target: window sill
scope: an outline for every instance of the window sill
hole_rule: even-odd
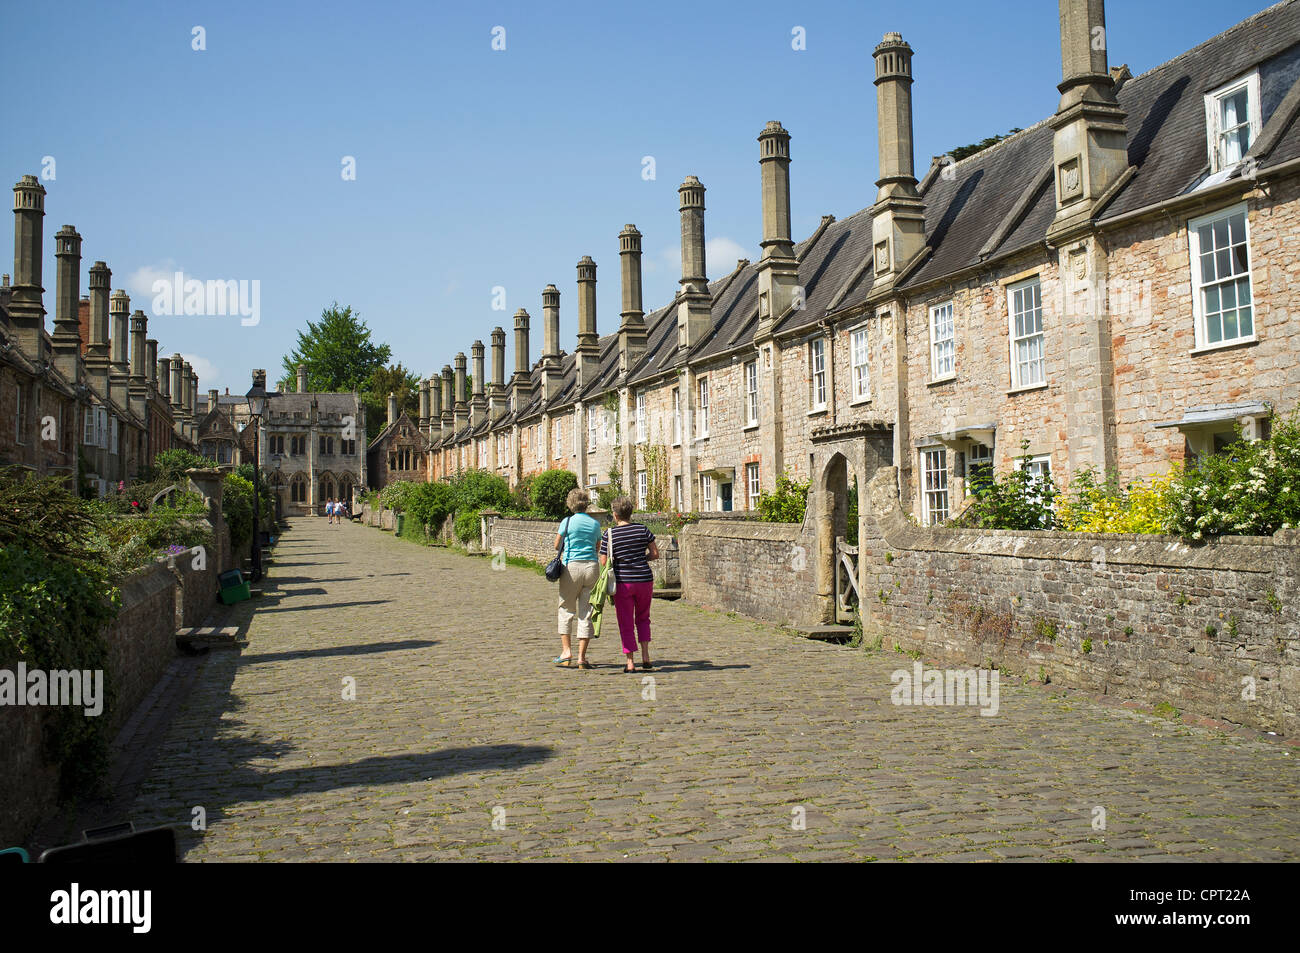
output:
[[[1029,392],[1047,389],[1050,386],[1049,381],[1037,384],[1029,385],[1010,389],[1006,392],[1007,396],[1011,396]]]
[[[932,387],[955,382],[957,378],[957,374],[953,373],[945,376],[932,379],[926,383],[926,387]]]
[[[743,432],[746,432],[758,430],[760,427],[760,423],[752,423],[747,425],[743,428]]]
[[[849,404],[850,407],[868,405],[873,401],[870,395],[852,399]]]
[[[827,405],[821,405],[809,410],[807,414],[808,417],[823,415],[827,413]]]
[[[1237,348],[1257,345],[1260,340],[1256,336],[1194,347],[1189,353],[1193,356],[1208,353]]]

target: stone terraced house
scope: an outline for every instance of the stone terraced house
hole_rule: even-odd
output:
[[[1271,412],[1290,413],[1300,393],[1300,251],[1300,1],[1281,2],[1139,77],[1107,64],[1103,0],[1060,0],[1063,74],[1056,114],[958,162],[942,156],[917,180],[912,152],[912,48],[893,32],[874,49],[879,149],[875,204],[841,219],[826,215],[814,233],[796,244],[790,233],[790,134],[772,121],[758,135],[763,219],[762,256],[709,281],[704,252],[704,186],[692,175],[680,187],[682,276],[676,300],[645,314],[641,295],[641,233],[629,224],[618,234],[622,303],[617,331],[597,331],[594,262],[586,256],[577,265],[579,333],[572,353],[559,348],[559,289],[542,291],[543,345],[539,360],[529,358],[530,315],[522,308],[514,317],[514,373],[505,380],[505,330],[492,330],[492,378],[485,384],[482,343],[474,342],[474,393],[466,393],[465,354],[421,386],[419,429],[425,436],[430,480],[481,467],[515,481],[550,467],[571,468],[585,486],[605,486],[613,469],[642,507],[663,503],[680,510],[747,510],[784,470],[835,496],[884,465],[896,465],[903,503],[921,523],[937,523],[958,510],[971,482],[1011,468],[1027,452],[1034,468],[1065,484],[1083,467],[1137,478],[1222,446],[1240,428],[1248,439],[1262,434]]]
[[[157,340],[148,338],[148,318],[141,309],[131,312],[129,295],[120,290],[110,293],[111,271],[102,260],[89,268],[89,296],[80,294],[82,236],[69,224],[55,234],[56,276],[55,311],[52,334],[46,327],[41,261],[46,190],[35,175],[23,175],[14,188],[15,241],[13,274],[0,282],[0,466],[18,466],[38,475],[57,475],[101,497],[132,481],[154,463],[157,453],[174,448],[196,449],[199,419],[195,407],[199,378],[179,354],[159,359]]]

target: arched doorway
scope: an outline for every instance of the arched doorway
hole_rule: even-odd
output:
[[[857,527],[850,533],[848,523],[851,486],[856,486],[856,474],[851,475],[848,461],[842,453],[835,452],[822,468],[816,500],[816,522],[818,549],[817,590],[828,608],[827,622],[851,624],[859,603],[857,587]]]

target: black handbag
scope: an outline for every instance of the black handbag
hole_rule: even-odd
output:
[[[564,564],[561,560],[561,554],[562,550],[560,550],[547,565],[545,571],[546,578],[551,581],[558,581],[563,571]],[[570,517],[565,520],[562,536],[567,537],[567,528]]]

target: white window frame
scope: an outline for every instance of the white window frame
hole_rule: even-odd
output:
[[[534,439],[536,462],[541,463],[544,459],[544,449],[542,445],[541,430],[542,425],[539,423],[535,425],[535,434]]]
[[[110,454],[115,455],[119,454],[119,422],[118,417],[114,416],[110,418],[110,446],[109,450]]]
[[[1260,89],[1260,79],[1258,71],[1253,71],[1205,95],[1207,145],[1212,174],[1231,168],[1239,162],[1258,138],[1262,129]],[[1223,100],[1244,90],[1247,95],[1247,117],[1245,122],[1239,122],[1235,129],[1247,127],[1249,131],[1249,141],[1238,157],[1229,160],[1226,156],[1224,136],[1230,131],[1221,128],[1220,105]]]
[[[757,510],[760,493],[759,470],[759,463],[750,463],[746,465],[746,474],[748,497],[748,508],[751,510]]]
[[[713,500],[712,487],[713,478],[707,474],[700,474],[699,479],[700,501],[700,511],[712,511]]]
[[[644,512],[647,504],[648,490],[648,474],[646,470],[637,470],[637,477],[638,508]]]
[[[697,414],[699,422],[696,435],[697,438],[704,438],[709,436],[709,376],[698,377],[697,388],[699,402],[697,408]]]
[[[84,416],[83,435],[82,445],[86,446],[95,446],[95,431],[96,412],[95,408],[91,407],[86,409]]]
[[[810,411],[816,411],[824,410],[827,405],[825,351],[825,340],[820,336],[808,342],[808,362],[810,390],[809,395]]]
[[[951,514],[951,504],[947,465],[946,447],[928,447],[921,450],[921,468],[920,466],[922,512],[924,525],[933,526],[949,518]]]
[[[588,439],[588,449],[593,452],[597,447],[597,442],[598,408],[594,406],[586,408]]]
[[[863,325],[851,332],[850,339],[852,394],[852,400],[870,400],[869,340],[867,326]]]
[[[636,398],[636,443],[642,444],[647,442],[646,414],[646,393],[642,391],[637,393]]]
[[[679,512],[682,510],[684,504],[682,478],[680,474],[674,476],[674,502],[675,510]]]
[[[759,399],[757,379],[758,363],[756,359],[743,365],[744,369],[746,389],[746,418],[748,427],[758,426],[759,422]]]
[[[954,305],[951,299],[929,307],[929,321],[931,352],[931,380],[943,380],[955,376],[955,334]]]
[[[1248,205],[1241,203],[1188,221],[1189,258],[1192,282],[1195,341],[1196,349],[1214,349],[1257,340],[1257,318],[1253,291],[1252,260],[1250,248],[1250,226]],[[1199,229],[1239,214],[1242,216],[1244,227],[1244,246],[1246,254],[1246,271],[1226,278],[1207,283],[1203,279]],[[1210,341],[1204,293],[1209,287],[1222,288],[1233,284],[1237,302],[1236,315],[1238,334],[1233,338],[1222,337],[1217,341]],[[1249,334],[1241,334],[1240,295],[1236,287],[1244,279],[1249,300],[1251,329]],[[1229,232],[1229,245],[1227,249],[1231,261],[1231,249],[1236,247]],[[1222,328],[1221,310],[1218,314]]]
[[[1036,276],[1007,286],[1010,378],[1012,391],[1047,385],[1045,325],[1040,276]],[[1031,288],[1036,289],[1035,295],[1037,302],[1036,308],[1022,310],[1020,314],[1028,314],[1036,310],[1038,327],[1036,332],[1017,336],[1017,318],[1016,299],[1019,292],[1027,292]],[[1018,345],[1024,343],[1032,355],[1032,343],[1036,338],[1038,343],[1038,355],[1036,361],[1031,358],[1027,363],[1031,368],[1036,364],[1039,370],[1038,379],[1023,379],[1018,358]]]
[[[679,387],[673,387],[672,392],[673,422],[673,437],[672,446],[679,446],[681,442],[682,425],[681,410],[681,395]]]
[[[1035,483],[1046,482],[1044,478],[1050,479],[1052,475],[1051,460],[1051,454],[1037,454],[1031,456],[1028,461]],[[1023,461],[1023,457],[1016,457],[1012,465],[1016,470],[1020,470]],[[1041,495],[1036,495],[1032,498],[1037,502],[1041,502]]]

